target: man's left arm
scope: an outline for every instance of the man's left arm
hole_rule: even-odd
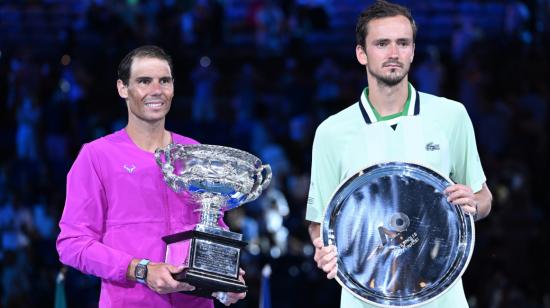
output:
[[[479,220],[484,218],[488,216],[491,210],[492,204],[492,194],[489,189],[485,182],[484,183],[481,190],[475,193],[475,198],[477,202],[477,213],[476,220]]]
[[[486,183],[486,178],[484,174],[477,148],[473,125],[464,106],[459,104],[455,110],[453,120],[453,126],[451,144],[451,160],[452,164],[451,179],[456,183],[463,183],[449,186],[445,191],[449,202],[460,206],[466,212],[471,214],[476,221],[488,216],[491,210],[492,195]]]

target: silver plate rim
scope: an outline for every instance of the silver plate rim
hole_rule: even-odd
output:
[[[401,305],[393,305],[390,303],[379,303],[362,297],[353,291],[344,283],[340,277],[342,274],[339,266],[335,279],[339,285],[346,290],[356,298],[371,305],[379,307],[410,308],[425,305],[434,301],[445,294],[458,283],[466,270],[472,257],[475,244],[475,224],[472,215],[464,213],[465,221],[470,224],[471,240],[470,246],[467,252],[467,257],[460,272],[454,280],[445,287],[445,289],[438,294],[421,302]],[[327,219],[326,218],[329,211],[329,206],[335,196],[339,193],[342,188],[355,179],[365,174],[367,170],[377,167],[382,167],[395,165],[399,165],[410,166],[408,165],[418,166],[422,169],[426,169],[441,177],[447,181],[450,185],[455,184],[450,178],[442,174],[438,171],[430,167],[425,164],[414,161],[383,161],[371,164],[370,164],[363,168],[358,169],[358,171],[344,179],[333,192],[324,210],[323,216],[320,226],[321,233],[320,236],[324,246],[329,244],[325,234],[328,233],[326,223]],[[454,206],[458,208],[462,211],[458,205]]]

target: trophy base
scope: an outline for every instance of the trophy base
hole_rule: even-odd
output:
[[[171,275],[177,280],[188,283],[191,285],[195,286],[195,290],[191,291],[183,291],[180,293],[204,297],[211,297],[213,292],[229,292],[240,293],[245,292],[249,289],[244,283],[237,279],[233,279],[209,274],[207,272],[186,268],[182,272]]]
[[[194,291],[183,291],[182,293],[210,298],[213,292],[232,292],[237,293],[246,292],[248,288],[239,278],[240,250],[247,244],[240,239],[240,234],[215,228],[199,226],[192,230],[166,236],[162,238],[167,244],[167,252],[166,263],[177,265],[183,264],[189,266],[180,272],[172,275],[175,280],[185,282],[195,287]],[[183,253],[184,247],[188,247],[188,253]]]

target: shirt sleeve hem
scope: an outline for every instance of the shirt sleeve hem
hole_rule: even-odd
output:
[[[128,280],[126,275],[128,270],[128,268],[133,258],[131,255],[125,254],[123,257],[122,255],[119,266],[119,271],[116,278],[119,281],[123,282],[127,282]]]
[[[317,223],[321,223],[323,219],[323,217],[316,216],[312,215],[307,215],[306,213],[306,218],[304,218],[308,221]]]
[[[475,181],[471,186],[472,191],[475,193],[477,193],[481,191],[484,183],[486,183],[486,180],[484,176],[483,178],[478,181]]]

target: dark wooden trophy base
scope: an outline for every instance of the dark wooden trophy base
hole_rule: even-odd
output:
[[[240,234],[220,229],[206,227],[205,230],[191,230],[170,235],[162,238],[168,245],[184,241],[190,241],[189,252],[187,261],[182,259],[180,264],[187,264],[188,267],[181,272],[172,275],[176,280],[188,283],[196,287],[194,291],[182,291],[181,293],[205,297],[211,297],[212,292],[232,292],[237,293],[246,292],[248,288],[243,282],[239,280],[240,250],[248,244],[240,239]]]

